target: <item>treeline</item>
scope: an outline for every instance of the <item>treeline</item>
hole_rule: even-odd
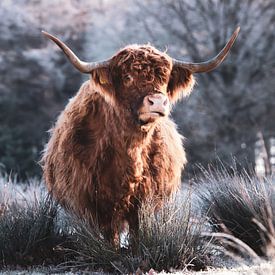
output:
[[[231,166],[235,158],[237,165],[254,169],[256,160],[255,145],[258,140],[262,140],[265,159],[265,172],[271,172],[275,161],[272,150],[272,139],[275,135],[275,125],[273,121],[275,114],[274,66],[275,50],[274,45],[275,2],[271,0],[261,1],[256,0],[232,1],[219,0],[203,1],[171,0],[151,1],[145,0],[120,1],[95,1],[81,0],[70,1],[60,0],[50,4],[46,1],[3,1],[0,4],[1,25],[0,52],[0,162],[7,171],[14,171],[23,176],[40,175],[40,169],[37,163],[48,135],[46,131],[50,128],[58,114],[63,108],[69,97],[75,93],[84,77],[73,69],[56,46],[52,44],[42,37],[40,30],[44,29],[57,35],[72,47],[83,59],[96,60],[109,57],[122,46],[131,43],[145,43],[150,42],[162,50],[167,50],[170,55],[178,59],[200,61],[210,58],[220,50],[237,25],[241,25],[241,33],[226,62],[215,72],[197,76],[197,85],[190,98],[179,103],[174,110],[173,115],[186,139],[189,162],[189,171],[193,173],[198,163],[204,166],[219,159]]]

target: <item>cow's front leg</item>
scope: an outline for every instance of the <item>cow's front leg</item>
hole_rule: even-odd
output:
[[[129,226],[129,246],[132,250],[135,254],[136,253],[138,248],[139,242],[139,222],[138,211],[136,210],[130,210],[126,218],[128,222]]]

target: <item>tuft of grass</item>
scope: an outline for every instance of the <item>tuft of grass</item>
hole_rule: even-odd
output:
[[[98,225],[96,223],[92,224],[88,223],[84,218],[80,218],[71,214],[69,218],[71,225],[71,234],[69,238],[71,244],[70,248],[66,250],[68,255],[70,255],[70,260],[61,264],[58,266],[59,270],[66,270],[69,268],[73,270],[85,269],[86,270],[102,270],[112,272],[116,272],[124,274],[130,272],[134,272],[136,269],[136,261],[130,252],[123,249],[116,249],[113,245],[103,238]]]
[[[57,212],[57,206],[48,195],[43,200],[27,207],[23,207],[15,202],[11,203],[10,205],[6,205],[5,209],[0,218],[0,266],[15,265],[49,264],[54,263],[57,259],[55,249],[57,245],[63,242],[63,238],[56,230],[54,222]]]
[[[0,257],[0,268],[11,266],[26,266],[57,263],[64,260],[64,253],[59,248],[63,243],[67,235],[66,229],[62,222],[62,218],[60,214],[59,207],[46,192],[42,184],[37,180],[32,180],[25,184],[19,183],[15,177],[2,173],[0,176]]]
[[[204,176],[198,184],[198,188],[204,211],[204,215],[208,216],[213,230],[215,239],[226,248],[228,252],[250,258],[254,260],[260,257],[271,259],[275,259],[275,189],[271,179],[263,179],[259,180],[256,176],[250,176],[244,172],[238,175],[237,173],[230,174],[224,170],[212,172],[204,171]]]
[[[156,212],[157,205],[154,201],[150,200],[143,204],[140,210],[139,217],[139,252],[144,268],[148,270],[152,268],[158,271],[169,271],[177,269],[193,269],[198,270],[205,269],[207,264],[209,264],[208,251],[209,244],[202,237],[203,224],[206,222],[203,218],[194,218],[191,214],[191,198],[190,194],[184,197],[175,196],[169,199],[165,199],[162,207]]]

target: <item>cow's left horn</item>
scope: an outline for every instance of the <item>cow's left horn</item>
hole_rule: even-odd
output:
[[[192,73],[197,73],[208,72],[214,69],[219,66],[226,57],[229,51],[233,45],[238,35],[240,28],[238,26],[225,46],[217,56],[205,62],[199,63],[192,63],[181,61],[174,59],[173,60],[173,65],[179,66],[188,70]]]
[[[80,60],[69,47],[64,44],[66,43],[64,43],[56,37],[44,31],[42,31],[43,34],[50,39],[56,43],[63,51],[70,61],[74,66],[76,68],[81,72],[84,73],[89,73],[94,69],[100,67],[108,66],[109,62],[108,61],[96,62],[85,62]]]

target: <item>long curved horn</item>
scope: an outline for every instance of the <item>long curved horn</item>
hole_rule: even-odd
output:
[[[79,59],[69,47],[64,44],[66,43],[64,43],[56,37],[44,31],[41,32],[46,36],[46,37],[50,39],[58,45],[62,50],[68,58],[69,60],[74,66],[77,69],[81,72],[84,73],[89,73],[94,69],[99,67],[108,66],[109,62],[107,59],[107,61],[97,62],[85,62]]]
[[[173,60],[173,65],[175,65],[179,66],[188,70],[192,73],[197,73],[208,72],[214,69],[221,64],[226,57],[229,51],[233,45],[238,35],[240,28],[241,27],[237,27],[230,39],[218,55],[211,59],[205,62],[199,63],[192,63],[181,61],[174,59]]]

